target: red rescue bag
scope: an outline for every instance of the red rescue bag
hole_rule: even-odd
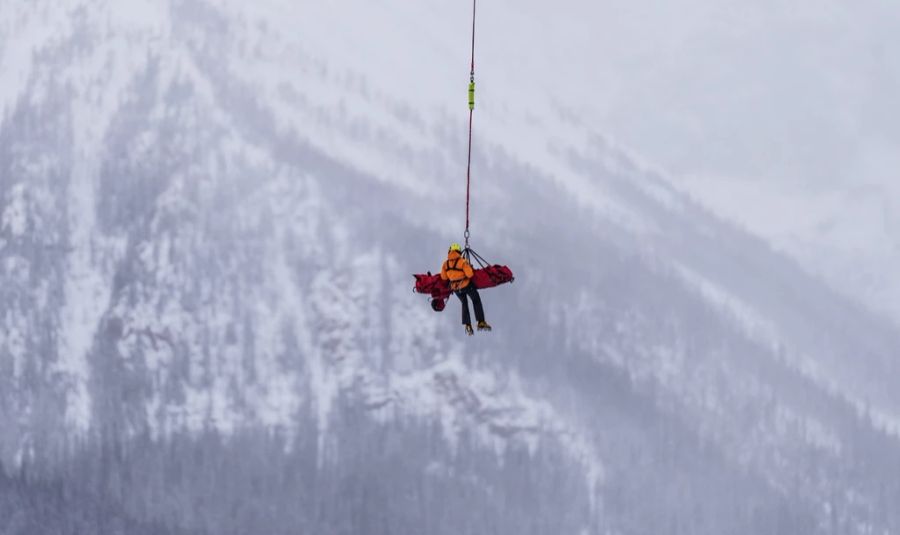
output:
[[[506,283],[514,281],[513,273],[509,267],[500,265],[491,265],[480,269],[476,269],[472,281],[476,289],[485,289],[494,287]]]
[[[443,281],[439,274],[433,276],[430,272],[426,274],[414,274],[415,282],[414,292],[432,296],[432,308],[438,312],[444,309],[444,303],[452,294],[448,281]],[[514,275],[508,266],[492,265],[483,268],[475,269],[472,283],[476,289],[486,289],[514,281]]]

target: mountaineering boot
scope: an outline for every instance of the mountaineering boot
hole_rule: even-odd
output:
[[[467,334],[467,335],[472,336],[474,335],[474,331],[471,324],[464,324],[465,330]]]
[[[477,327],[479,331],[488,331],[488,332],[492,331],[492,327],[485,321],[482,321],[478,322]]]

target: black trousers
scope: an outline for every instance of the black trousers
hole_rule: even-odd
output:
[[[462,323],[465,325],[471,325],[471,320],[468,302],[468,298],[471,297],[474,305],[476,319],[479,323],[485,321],[485,314],[480,296],[476,288],[471,283],[467,287],[456,292],[457,297],[461,300],[462,306]]]

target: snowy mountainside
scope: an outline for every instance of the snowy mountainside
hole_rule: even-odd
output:
[[[321,369],[311,357],[302,371],[318,396],[313,402],[325,417],[337,389],[360,385],[379,391],[378,378],[365,377],[365,367],[379,368],[379,362],[360,350],[383,333],[385,325],[374,310],[384,288],[377,274],[397,260],[377,247],[361,255],[348,243],[347,228],[326,213],[338,211],[320,197],[327,180],[302,173],[278,160],[252,139],[265,124],[236,129],[233,123],[263,116],[251,107],[239,114],[217,106],[217,98],[237,106],[248,95],[223,90],[225,72],[198,72],[196,65],[216,44],[213,38],[194,48],[197,26],[188,24],[197,13],[218,16],[200,4],[180,4],[175,32],[183,31],[184,43],[166,42],[161,53],[127,67],[128,87],[108,86],[111,108],[98,111],[112,115],[106,128],[72,117],[72,139],[82,138],[81,123],[104,142],[85,149],[84,159],[100,158],[94,183],[78,182],[80,173],[72,172],[67,185],[85,204],[71,214],[72,226],[93,224],[89,254],[101,257],[94,270],[116,264],[114,275],[74,274],[107,285],[113,280],[112,289],[94,288],[92,299],[108,306],[94,324],[63,325],[70,331],[96,330],[100,335],[90,353],[90,375],[77,354],[67,353],[57,365],[74,383],[65,396],[69,407],[91,408],[103,420],[123,421],[126,429],[150,426],[154,433],[174,428],[200,429],[208,421],[228,431],[246,410],[248,419],[270,425],[287,423],[300,403],[298,377],[289,375],[287,351],[338,353],[337,361]],[[95,59],[111,49],[97,47],[70,66],[72,76],[88,77],[94,65],[101,81],[109,66]],[[116,13],[75,8],[76,30]],[[429,333],[437,319],[425,314],[407,320]],[[92,113],[79,107],[96,87],[89,83],[84,96],[75,95],[72,115]],[[79,261],[84,243],[62,248],[71,263]],[[126,390],[110,392],[107,404],[97,393],[110,384]],[[87,380],[95,382],[89,402],[81,398]],[[70,413],[72,423],[89,424],[89,415]],[[240,390],[246,408],[225,394]],[[391,341],[394,353],[416,353]],[[40,105],[18,107],[26,116]],[[47,77],[66,77],[66,69],[49,73]],[[37,78],[31,88],[53,82]],[[410,389],[426,386],[400,381]],[[39,214],[30,214],[35,223],[43,223]],[[71,43],[57,47],[68,54]],[[136,369],[119,361],[140,363]],[[73,298],[71,306],[87,305]]]
[[[516,521],[539,527],[540,516],[566,532],[817,533],[886,533],[900,526],[898,515],[882,505],[899,494],[895,429],[900,406],[890,378],[898,341],[893,327],[840,298],[766,245],[718,220],[665,184],[665,180],[561,110],[530,116],[497,105],[486,83],[476,146],[475,247],[491,259],[511,264],[519,278],[514,285],[484,293],[494,334],[461,340],[455,302],[440,316],[410,292],[410,273],[438,268],[444,247],[461,229],[463,120],[342,66],[341,57],[321,36],[292,35],[284,3],[264,2],[255,7],[186,0],[163,3],[69,2],[51,38],[19,50],[17,64],[31,66],[11,77],[0,138],[4,328],[0,334],[3,465],[26,463],[80,435],[101,434],[115,441],[177,441],[215,430],[241,444],[246,429],[281,429],[316,461],[310,475],[324,488],[343,489],[343,470],[385,468],[359,484],[398,477],[385,449],[353,449],[367,437],[418,460],[454,496],[473,481],[440,455],[443,447],[456,448],[458,464],[478,459],[476,484],[506,506],[482,513],[511,533]],[[390,514],[364,500],[350,515],[358,519],[405,518],[399,509]],[[133,507],[154,521],[171,511],[163,500]],[[30,9],[12,7],[18,21],[35,21],[47,6],[38,2]],[[200,514],[186,514],[183,527],[217,532]],[[4,42],[28,43],[14,34],[25,23],[4,27]],[[503,135],[536,121],[544,125],[515,138]],[[532,483],[514,486],[508,467]],[[447,46],[438,35],[421,50]],[[533,513],[530,499],[546,508]]]

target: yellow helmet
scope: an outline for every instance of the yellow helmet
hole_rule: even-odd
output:
[[[462,251],[462,246],[458,243],[452,243],[450,246],[449,251],[453,251],[460,252]]]

